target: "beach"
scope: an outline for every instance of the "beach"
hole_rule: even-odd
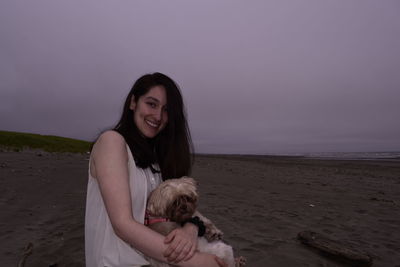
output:
[[[192,176],[199,182],[200,201],[198,209],[224,232],[224,241],[233,246],[237,256],[247,257],[247,266],[351,266],[321,254],[301,243],[296,237],[299,232],[308,230],[323,234],[367,253],[373,258],[373,266],[400,266],[400,160],[341,160],[270,156],[236,156],[198,155],[195,160]],[[0,243],[0,261],[2,266],[17,266],[28,243],[34,244],[32,254],[27,257],[25,266],[84,266],[84,220],[88,159],[88,154],[52,153],[38,151],[4,152],[0,153]]]

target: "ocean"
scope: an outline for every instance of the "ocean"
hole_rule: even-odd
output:
[[[400,160],[400,152],[321,152],[319,153],[310,153],[298,154],[298,156],[302,156],[310,158],[335,159],[339,159],[358,160],[375,160],[379,159],[394,160]]]

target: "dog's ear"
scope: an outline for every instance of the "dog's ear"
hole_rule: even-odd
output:
[[[184,182],[189,184],[195,187],[199,186],[198,185],[198,182],[194,179],[190,177],[185,176],[181,178]]]
[[[154,215],[162,215],[165,211],[165,200],[162,195],[161,191],[161,187],[158,187],[152,191],[149,196],[147,205],[147,209]]]

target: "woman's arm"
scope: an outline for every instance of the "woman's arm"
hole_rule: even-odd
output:
[[[93,148],[92,153],[92,163],[94,166],[94,176],[98,182],[103,200],[109,217],[115,233],[123,240],[138,250],[147,255],[158,260],[166,262],[167,258],[164,257],[163,252],[168,248],[164,241],[164,236],[135,221],[132,214],[129,181],[129,176],[127,164],[128,158],[125,141],[121,135],[114,131],[107,131],[100,136]],[[218,266],[213,256],[209,254],[196,253],[191,259],[185,262],[180,262],[178,266],[201,266],[201,264],[209,264],[204,266]]]
[[[123,240],[145,254],[150,256],[159,260],[163,260],[162,252],[165,246],[163,243],[163,237],[159,234],[151,230],[134,220],[131,209],[131,202],[129,182],[129,176],[127,164],[128,158],[125,141],[121,135],[114,131],[107,131],[100,136],[93,148],[92,155],[96,178],[98,182],[103,200],[109,217],[115,233]]]

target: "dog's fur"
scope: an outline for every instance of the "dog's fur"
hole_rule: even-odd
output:
[[[194,179],[188,177],[184,177],[179,179],[171,179],[163,182],[150,194],[147,205],[147,210],[152,217],[161,217],[168,218],[170,222],[159,222],[149,225],[150,228],[164,235],[181,226],[182,222],[194,216],[198,216],[204,223],[206,230],[204,237],[199,237],[197,247],[198,251],[213,254],[221,258],[227,263],[229,267],[235,267],[244,265],[244,258],[234,259],[232,247],[221,241],[223,234],[211,221],[203,216],[196,210],[198,198],[197,189],[197,184]],[[170,265],[148,258],[148,260],[152,266],[164,267]]]

